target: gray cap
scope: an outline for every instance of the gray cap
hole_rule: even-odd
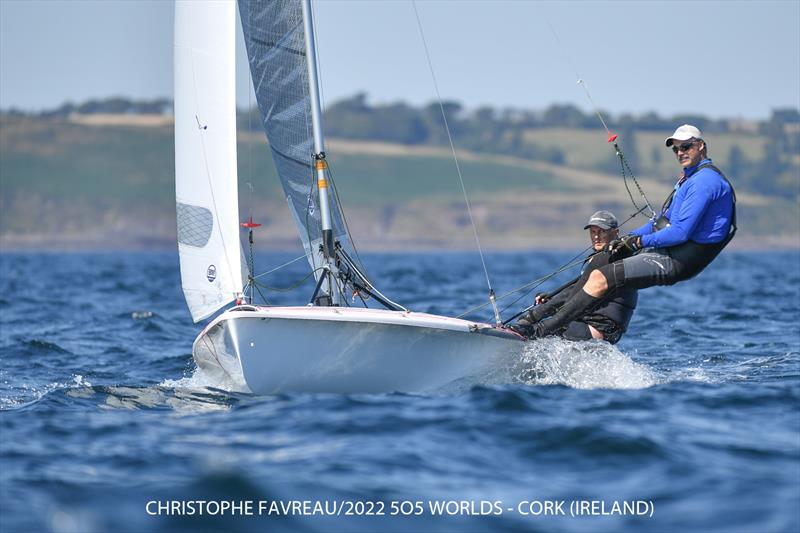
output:
[[[614,214],[609,211],[601,210],[596,212],[591,216],[584,229],[587,229],[591,226],[596,226],[606,230],[618,228],[618,221]]]

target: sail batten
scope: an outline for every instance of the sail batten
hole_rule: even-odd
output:
[[[235,4],[230,1],[200,2],[177,0],[175,10],[175,145],[178,240],[182,286],[194,322],[207,318],[242,292],[242,268],[239,231],[235,106]]]

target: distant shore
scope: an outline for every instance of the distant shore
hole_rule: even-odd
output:
[[[630,177],[623,181],[615,153],[598,129],[541,124],[535,113],[529,117],[536,125],[494,117],[497,139],[464,137],[457,144],[458,159],[472,210],[468,215],[449,147],[437,142],[416,143],[348,137],[346,128],[328,139],[328,159],[334,184],[355,243],[363,251],[474,251],[473,219],[483,248],[500,251],[579,249],[588,241],[583,227],[589,215],[599,209],[612,210],[623,222],[644,203]],[[74,110],[62,116],[0,116],[0,251],[167,250],[176,248],[173,117],[165,113],[82,113]],[[731,250],[800,249],[799,155],[782,157],[775,173],[762,165],[779,144],[790,154],[800,128],[793,115],[775,113],[768,133],[761,132],[767,122],[748,129],[737,123],[709,123],[712,156],[737,187],[739,230]],[[240,219],[251,215],[262,225],[255,234],[257,250],[300,251],[299,239],[262,132],[242,129],[238,135]],[[640,186],[656,209],[671,190],[678,169],[655,124],[646,124],[646,128],[621,135]],[[373,126],[395,124],[382,118],[381,110],[371,110]],[[646,222],[639,214],[621,229],[623,233]],[[466,118],[461,125],[474,133],[485,131]],[[348,113],[335,123],[345,124]]]
[[[79,235],[54,237],[50,235],[29,234],[22,236],[4,235],[0,240],[0,253],[77,252],[96,252],[111,251],[144,252],[150,251],[159,252],[177,250],[177,244],[174,236],[148,237],[121,239],[112,236],[104,238],[88,238]],[[362,242],[355,240],[360,251],[375,253],[422,253],[433,252],[454,253],[475,251],[475,244],[461,241],[457,245],[443,241],[404,241]],[[532,237],[526,242],[515,241],[509,242],[481,242],[483,249],[490,252],[520,252],[540,250],[554,250],[573,251],[585,244],[581,238],[554,241],[550,239]],[[743,237],[734,239],[727,249],[733,251],[753,251],[800,250],[800,239],[790,236],[769,236],[763,238]],[[257,243],[256,252],[292,252],[303,253],[299,239],[292,235],[282,240],[273,240]]]

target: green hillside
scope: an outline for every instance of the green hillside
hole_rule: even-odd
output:
[[[129,118],[30,117],[0,115],[0,243],[3,248],[151,247],[175,245],[173,131],[168,119],[149,122]],[[526,129],[523,140],[530,147],[524,153],[552,150],[563,152],[563,161],[518,157],[504,149],[459,152],[459,162],[481,236],[488,248],[524,248],[564,244],[563,239],[584,239],[581,228],[587,215],[597,208],[614,208],[621,217],[633,210],[615,167],[614,155],[600,130],[573,128]],[[333,138],[327,150],[333,176],[357,241],[365,248],[388,248],[392,246],[470,248],[472,237],[453,158],[444,146],[370,142]],[[240,203],[244,215],[253,212],[266,226],[260,238],[269,246],[295,247],[297,240],[263,135],[243,132],[239,144]],[[777,245],[798,246],[798,199],[769,193],[769,189],[735,181],[739,190],[741,231],[737,246]],[[678,170],[670,152],[663,148],[663,133],[638,132],[628,156],[654,204],[660,204]],[[725,169],[732,153],[741,150],[745,162],[761,160],[769,141],[757,133],[723,133],[709,136],[712,158]]]

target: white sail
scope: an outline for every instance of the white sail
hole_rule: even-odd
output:
[[[202,320],[235,298],[242,290],[242,267],[239,237],[235,105],[235,4],[233,0],[207,1],[177,0],[175,10],[175,25],[174,72],[176,190],[178,237],[182,286],[187,303],[194,321]]]

